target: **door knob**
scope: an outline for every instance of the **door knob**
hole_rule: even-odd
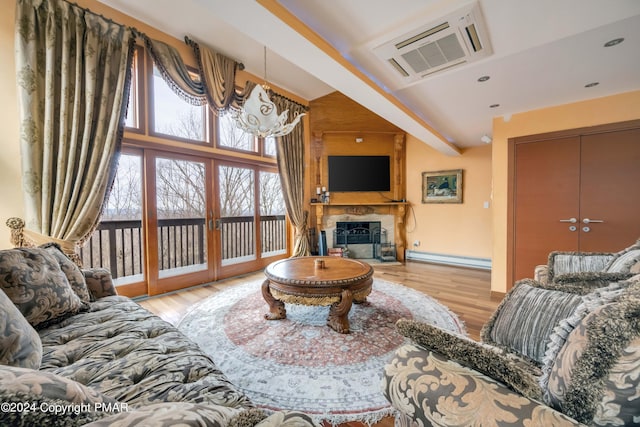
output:
[[[585,224],[596,223],[602,223],[605,221],[601,220],[598,220],[594,219],[584,218],[582,222]]]
[[[572,218],[566,219],[561,219],[560,222],[567,223],[577,223],[577,219],[573,217]]]

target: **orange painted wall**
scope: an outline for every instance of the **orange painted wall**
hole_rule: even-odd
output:
[[[492,233],[491,220],[491,146],[486,145],[465,149],[461,156],[445,156],[413,137],[408,135],[406,149],[406,166],[407,200],[412,204],[406,219],[407,241],[408,249],[424,252],[480,258],[491,258],[491,237]],[[444,170],[463,169],[463,204],[422,204],[422,172]],[[421,241],[419,246],[412,246],[415,240]],[[484,207],[484,202],[489,202],[489,208]]]
[[[492,174],[493,178],[493,208],[492,279],[491,290],[497,292],[507,292],[507,205],[508,147],[507,143],[509,138],[562,130],[640,119],[640,91],[626,93],[517,114],[513,115],[507,123],[500,117],[493,120]]]

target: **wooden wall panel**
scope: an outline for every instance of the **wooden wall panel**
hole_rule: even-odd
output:
[[[316,132],[333,131],[357,131],[380,132],[402,132],[402,130],[339,92],[334,92],[323,97],[315,99],[309,103],[310,111],[310,125],[312,133]]]

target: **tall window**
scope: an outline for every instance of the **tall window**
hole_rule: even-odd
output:
[[[276,138],[274,137],[268,137],[264,139],[264,154],[267,156],[276,156]]]
[[[286,253],[286,232],[285,205],[279,176],[277,172],[263,171],[259,171],[259,186],[260,192],[259,196],[261,223],[261,248],[262,256],[265,257]]]
[[[116,285],[142,280],[144,258],[142,224],[142,159],[140,155],[135,153],[125,153],[120,156],[116,177],[98,227],[87,244],[81,250],[81,256],[84,266],[103,267],[110,270]]]
[[[218,165],[219,200],[221,221],[222,259],[222,265],[256,259],[255,230],[254,169],[224,165]]]
[[[246,151],[256,151],[256,139],[253,135],[249,134],[238,128],[231,114],[223,114],[218,117],[218,144],[220,147]]]
[[[280,258],[287,255],[288,231],[283,198],[275,163],[276,138],[257,138],[238,129],[231,113],[214,116],[207,105],[195,106],[176,95],[146,54],[143,46],[137,46],[134,60],[123,148],[114,185],[97,229],[80,251],[84,267],[102,267],[110,269],[120,291],[126,295],[152,294],[189,286],[222,277],[253,271],[265,263],[264,258]],[[143,225],[151,225],[151,229],[143,231]]]
[[[157,134],[161,134],[191,141],[207,142],[206,123],[206,106],[195,106],[188,103],[175,94],[163,79],[158,69],[154,66],[153,71],[153,131]],[[191,77],[195,78],[195,74]]]
[[[158,220],[158,252],[160,272],[160,277],[164,277],[188,272],[201,270],[206,268],[206,192],[205,167],[204,163],[197,161],[163,158],[157,158],[156,163],[156,208]]]
[[[143,51],[142,47],[137,47],[134,52],[131,74],[131,83],[128,100],[127,113],[125,120],[125,125],[128,129],[130,131],[138,133],[144,132],[144,108],[142,90],[141,88],[144,77],[144,72],[143,61],[140,60],[143,56]]]

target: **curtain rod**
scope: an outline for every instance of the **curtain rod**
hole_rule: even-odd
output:
[[[268,91],[270,95],[274,95],[284,99],[289,102],[299,106],[305,110],[303,111],[307,111],[309,110],[309,106],[300,103],[292,99],[280,94],[276,92],[271,89],[268,90],[270,91]]]

